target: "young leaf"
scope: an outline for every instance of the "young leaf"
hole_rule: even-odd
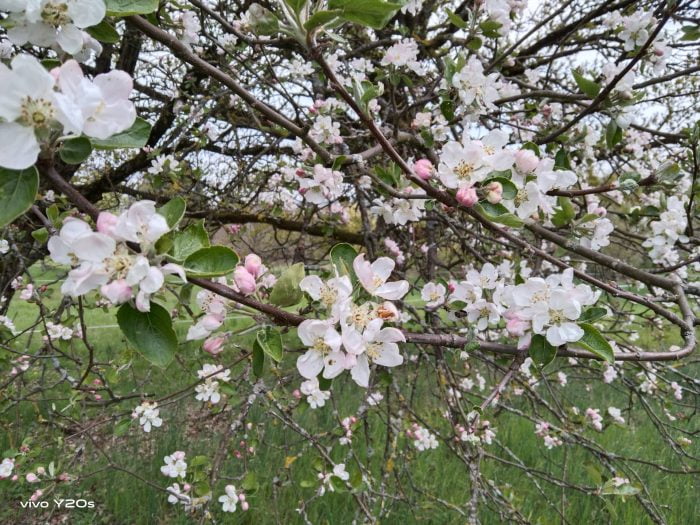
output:
[[[337,244],[331,249],[330,254],[331,263],[337,271],[340,276],[348,275],[354,283],[357,279],[352,268],[353,262],[357,256],[357,252],[350,244],[344,243]]]
[[[611,149],[622,140],[623,134],[623,130],[618,126],[617,122],[613,119],[611,119],[607,127],[605,136],[607,148]]]
[[[574,79],[581,92],[585,94],[591,98],[595,98],[601,90],[601,86],[595,82],[584,77],[578,72],[574,71],[573,74]]]
[[[577,322],[585,322],[589,323],[605,317],[608,313],[606,308],[596,307],[591,307],[584,311],[579,318]]]
[[[157,10],[159,4],[158,0],[106,0],[107,15],[110,16],[122,17],[140,14],[148,14]]]
[[[532,337],[529,349],[529,355],[537,365],[544,367],[554,360],[557,352],[557,348],[550,344],[543,335],[535,334]]]
[[[212,246],[198,250],[187,257],[184,263],[184,267],[187,274],[194,277],[215,277],[232,273],[239,261],[238,255],[230,248],[223,246]]]
[[[210,242],[202,220],[190,225],[183,231],[174,233],[172,237],[173,246],[169,252],[173,259],[180,261],[184,260],[190,255],[196,251],[210,246]]]
[[[284,307],[294,305],[300,302],[303,297],[303,293],[299,287],[299,283],[305,276],[304,263],[297,263],[285,270],[272,288],[270,295],[270,302],[275,305]]]
[[[145,146],[150,136],[151,126],[147,121],[138,116],[132,127],[122,132],[103,140],[97,139],[91,139],[93,146],[97,149],[105,149],[107,150],[129,148],[141,148]]]
[[[39,178],[38,173],[35,167],[31,167],[23,170],[18,171],[0,168],[0,227],[7,225],[15,219],[23,214],[30,208],[36,197],[39,184]]]
[[[552,223],[558,227],[563,227],[570,223],[576,214],[574,207],[569,198],[560,196],[557,200],[558,204],[558,207],[552,216]]]
[[[276,362],[281,362],[284,353],[281,336],[279,331],[271,327],[265,327],[264,329],[257,332],[256,340],[266,355],[273,359]]]
[[[263,349],[259,343],[256,338],[253,345],[253,353],[252,357],[253,363],[253,371],[256,377],[260,377],[263,375],[264,367],[264,361],[265,353]]]
[[[328,0],[328,8],[332,10],[337,9],[341,11],[341,17],[347,21],[355,23],[375,29],[382,29],[393,17],[397,11],[401,8],[401,4],[382,0]]]
[[[151,302],[149,312],[141,312],[127,303],[121,306],[117,314],[117,320],[121,330],[131,345],[150,362],[157,366],[164,368],[172,361],[178,345],[177,337],[172,327],[172,321],[167,310],[156,303]]]
[[[106,20],[104,20],[97,25],[87,28],[85,31],[98,41],[105,43],[118,43],[120,36],[113,26],[109,24]]]
[[[591,352],[610,363],[614,363],[614,353],[612,348],[608,342],[593,325],[586,323],[579,323],[579,326],[584,330],[584,334],[583,338],[573,344],[578,345]]]
[[[176,227],[184,215],[186,210],[186,202],[183,198],[178,196],[172,199],[158,209],[157,212],[166,219],[168,225],[171,230]]]
[[[64,141],[59,151],[59,155],[64,162],[68,164],[79,164],[88,158],[92,150],[92,145],[89,139],[85,137],[77,137]]]

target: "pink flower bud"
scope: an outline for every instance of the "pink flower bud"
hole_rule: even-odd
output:
[[[478,198],[477,193],[474,187],[470,186],[471,187],[463,187],[459,189],[456,195],[456,200],[461,204],[467,207],[472,207],[478,202]]]
[[[246,268],[242,266],[237,266],[234,272],[234,280],[236,285],[241,293],[245,295],[249,295],[255,292],[256,286],[255,278]]]
[[[183,492],[189,492],[191,488],[191,485],[186,483],[183,486]]]
[[[296,170],[295,173],[298,177],[305,177],[306,175],[306,171],[300,168]]]
[[[45,471],[44,467],[41,467],[41,466],[37,468],[37,474],[42,475],[44,475],[46,471]]]
[[[594,210],[594,213],[600,216],[601,217],[605,217],[607,214],[607,209],[603,207],[599,207]]]
[[[292,392],[292,396],[296,399],[301,399],[302,395],[299,389],[296,389]]]
[[[224,313],[217,313],[215,314],[208,314],[201,318],[200,322],[202,327],[209,332],[212,332],[220,327],[224,320]]]
[[[251,253],[245,257],[244,265],[247,271],[257,279],[259,277],[262,270],[262,263],[261,259],[258,255]]]
[[[518,170],[522,173],[530,173],[534,171],[539,164],[539,159],[536,154],[532,151],[527,149],[522,149],[515,153],[515,163]]]
[[[117,279],[108,284],[101,286],[100,291],[103,296],[113,304],[121,304],[132,298],[133,294],[132,288],[125,279]]]
[[[247,511],[249,508],[249,503],[246,501],[245,501],[241,503],[241,508],[243,511]]]
[[[239,501],[244,502],[242,501],[246,501],[246,499],[245,494],[241,493],[238,496]]]
[[[205,340],[203,344],[203,350],[214,356],[218,355],[223,349],[223,345],[226,340],[226,338],[222,336],[215,337],[211,337]]]
[[[506,329],[511,336],[515,336],[519,337],[523,336],[525,332],[529,327],[529,321],[523,319],[516,313],[511,312],[507,312],[503,315],[507,320],[506,325]]]
[[[502,199],[503,188],[502,184],[496,181],[492,181],[485,187],[486,193],[486,198],[491,204],[495,204],[499,203]]]
[[[433,173],[434,169],[433,164],[427,159],[420,159],[414,163],[413,168],[415,174],[420,178],[424,180],[430,179]]]
[[[30,498],[31,501],[36,501],[43,495],[43,491],[40,489],[39,489],[35,491]]]
[[[39,478],[33,473],[28,473],[26,476],[26,481],[30,483],[35,483],[39,481]]]
[[[107,235],[112,236],[115,228],[118,221],[118,217],[108,212],[101,212],[98,217],[97,222],[96,220],[97,231],[103,234]]]
[[[13,482],[18,480],[19,479],[17,474],[16,474],[11,477],[11,481],[13,481]]]
[[[456,286],[453,282],[449,282],[447,286],[448,293],[452,294],[456,290]]]
[[[237,234],[240,230],[242,225],[238,224],[230,224],[225,226],[225,228],[229,234],[233,235]]]

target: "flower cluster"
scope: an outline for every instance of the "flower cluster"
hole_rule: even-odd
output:
[[[221,397],[219,390],[220,386],[220,382],[230,382],[230,370],[225,368],[221,365],[206,364],[198,372],[198,378],[205,380],[195,387],[196,394],[196,399],[200,401],[216,404],[220,401]]]
[[[160,427],[164,421],[159,416],[158,404],[155,402],[147,402],[147,401],[136,407],[132,413],[132,419],[138,419],[139,423],[142,427],[144,432],[149,433],[153,427]]]
[[[20,46],[29,43],[39,46],[50,47],[57,44],[64,52],[74,55],[81,51],[86,41],[90,38],[88,34],[81,30],[99,24],[106,14],[106,6],[104,0],[37,0],[33,1],[13,0],[1,0],[0,5],[0,11],[9,12],[7,36],[15,44]]]
[[[135,122],[136,112],[133,104],[128,98],[132,90],[133,81],[127,73],[117,70],[96,76],[92,81],[84,77],[79,64],[71,59],[49,73],[35,57],[21,53],[12,60],[11,69],[0,63],[0,84],[4,85],[0,98],[0,142],[4,143],[0,151],[0,166],[12,169],[24,169],[33,165],[37,160],[40,150],[40,144],[59,135],[85,135],[99,139],[105,139],[130,127]]]
[[[668,198],[666,205],[666,211],[661,213],[658,220],[651,223],[653,235],[644,241],[643,246],[650,249],[650,256],[654,262],[672,265],[677,263],[679,259],[678,252],[674,249],[677,242],[685,243],[689,240],[684,233],[687,226],[687,215],[684,201],[676,196],[672,196]]]
[[[314,409],[324,406],[326,401],[330,398],[330,391],[321,389],[317,377],[313,377],[301,383],[300,392],[307,397],[307,401],[311,408]]]
[[[406,430],[406,435],[413,440],[413,444],[418,451],[424,451],[438,448],[439,444],[435,435],[430,432],[427,428],[422,427],[415,422],[411,427],[412,428]]]
[[[172,454],[164,457],[164,461],[165,465],[160,468],[161,473],[167,477],[176,478],[182,478],[184,479],[187,473],[187,464],[185,460],[186,453],[182,451],[177,451]]]
[[[349,276],[336,277],[323,282],[318,276],[308,276],[301,281],[300,287],[324,307],[329,316],[326,320],[305,320],[298,326],[298,335],[302,343],[310,349],[297,360],[297,368],[303,377],[310,379],[323,372],[323,378],[332,379],[348,369],[357,384],[364,387],[369,386],[370,364],[374,363],[388,367],[398,366],[404,361],[396,343],[406,341],[403,333],[396,328],[383,326],[385,321],[395,321],[399,319],[398,311],[391,301],[400,299],[409,291],[408,281],[387,282],[396,264],[388,257],[380,258],[370,264],[361,253],[354,259],[353,268],[364,291],[373,297],[385,299],[381,305],[371,300],[358,305],[352,300],[353,288]],[[340,324],[340,333],[335,327]]]
[[[550,450],[555,447],[560,446],[564,443],[563,442],[560,437],[552,433],[549,423],[543,421],[536,424],[535,429],[535,434],[538,436],[543,438],[545,447]]]
[[[118,217],[105,211],[100,214],[97,221],[97,231],[93,231],[90,225],[81,219],[69,217],[64,222],[59,235],[49,238],[48,247],[51,257],[56,263],[73,266],[61,288],[61,292],[72,297],[82,296],[93,290],[99,289],[101,294],[113,304],[120,304],[135,298],[136,307],[141,311],[150,311],[150,297],[163,287],[165,275],[175,273],[185,280],[183,267],[170,263],[160,266],[158,257],[151,253],[156,241],[170,229],[164,217],[158,214],[153,201],[138,201]],[[139,244],[141,252],[137,253],[127,243]]]

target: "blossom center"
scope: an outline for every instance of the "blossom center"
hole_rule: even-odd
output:
[[[468,180],[473,174],[475,169],[474,165],[470,164],[465,161],[460,161],[458,165],[454,169],[455,174],[461,179]]]
[[[312,348],[323,355],[330,353],[331,349],[329,345],[325,342],[323,338],[319,337],[314,342]]]
[[[50,101],[41,98],[35,99],[27,95],[21,103],[20,116],[21,121],[27,125],[36,128],[42,128],[47,126],[54,117],[55,113],[54,107]]]
[[[55,27],[59,27],[70,23],[71,19],[68,14],[68,6],[64,3],[58,3],[48,2],[43,8],[41,14],[42,21],[47,24]]]

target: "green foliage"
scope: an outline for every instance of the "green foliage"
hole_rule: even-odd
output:
[[[523,221],[514,214],[509,212],[502,204],[494,204],[484,201],[474,206],[475,210],[483,215],[489,220],[506,226],[518,228],[523,226]]]
[[[92,145],[89,139],[85,137],[76,137],[63,142],[59,152],[61,159],[68,164],[79,164],[88,158],[92,151]]]
[[[105,20],[96,25],[88,28],[86,30],[91,36],[100,42],[113,44],[119,42],[120,35],[112,25]]]
[[[557,351],[557,347],[553,346],[547,341],[545,336],[538,334],[533,334],[532,337],[529,349],[529,355],[535,363],[542,367],[544,367],[553,361],[556,356]]]
[[[5,226],[26,212],[31,206],[35,200],[39,184],[39,177],[35,166],[19,171],[0,168],[0,227]]]
[[[582,347],[610,363],[614,363],[614,353],[610,344],[593,325],[586,323],[579,323],[579,326],[584,330],[584,334],[583,338],[575,343],[574,344]]]
[[[573,71],[573,76],[575,81],[581,92],[585,94],[591,98],[595,98],[601,90],[601,86],[595,82],[586,78],[576,71]]]
[[[148,122],[140,117],[137,117],[132,127],[122,132],[103,140],[97,139],[91,139],[94,148],[108,150],[130,148],[141,148],[146,145],[150,136],[151,126]]]
[[[337,244],[331,249],[330,254],[331,263],[340,276],[346,275],[350,277],[352,282],[357,282],[357,278],[354,273],[353,268],[353,260],[357,257],[358,253],[350,244],[344,243]]]
[[[107,14],[109,16],[123,17],[133,15],[152,13],[157,10],[159,4],[158,0],[106,0]]]
[[[257,332],[256,338],[256,342],[267,356],[271,358],[276,362],[281,362],[283,357],[284,351],[280,331],[269,326]]]
[[[149,312],[141,312],[128,303],[121,306],[117,314],[117,320],[120,328],[131,345],[145,358],[158,367],[164,368],[173,360],[178,344],[177,337],[173,329],[171,317],[166,309],[156,303],[151,302]]]
[[[328,8],[331,10],[340,10],[340,17],[346,21],[355,23],[376,29],[381,29],[390,21],[401,6],[401,4],[382,0],[328,0]]]
[[[232,273],[239,261],[238,255],[230,248],[223,246],[210,246],[198,250],[188,255],[184,262],[184,267],[187,274],[193,277],[214,277],[226,275]]]
[[[273,287],[270,294],[270,302],[275,305],[285,307],[294,305],[300,302],[303,297],[303,293],[299,287],[299,283],[305,276],[304,263],[296,263],[284,271]]]
[[[178,196],[172,199],[158,209],[157,212],[165,218],[168,225],[171,230],[177,227],[179,223],[184,216],[186,209],[186,202],[183,198]]]

